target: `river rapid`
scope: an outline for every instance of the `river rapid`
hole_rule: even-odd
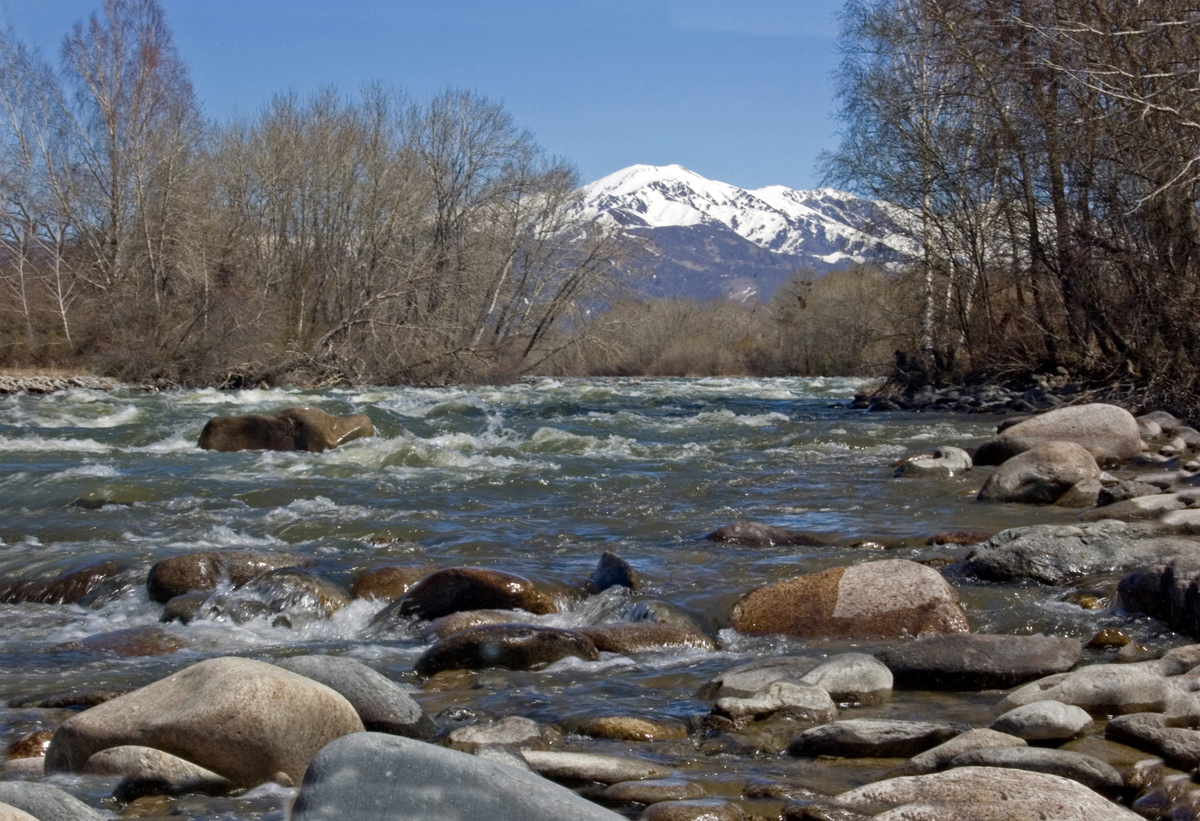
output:
[[[982,505],[973,499],[988,469],[949,479],[893,479],[895,460],[945,443],[971,448],[994,433],[997,417],[848,410],[849,399],[867,383],[850,379],[550,379],[500,387],[134,392],[73,391],[0,397],[0,578],[46,578],[108,558],[131,566],[126,583],[75,605],[0,604],[0,703],[17,703],[78,687],[127,687],[148,683],[198,660],[233,654],[266,660],[301,653],[347,653],[406,685],[442,728],[466,717],[520,715],[567,730],[566,748],[648,757],[700,776],[736,796],[748,778],[783,775],[834,792],[878,777],[882,764],[803,762],[693,734],[687,741],[641,744],[586,739],[569,733],[572,724],[598,715],[629,714],[693,721],[712,706],[695,698],[700,685],[728,667],[766,655],[876,651],[881,644],[742,637],[727,628],[730,606],[750,588],[796,575],[878,558],[953,559],[970,548],[925,544],[933,533],[1072,521],[1078,511],[1017,505]],[[604,550],[616,553],[635,567],[645,584],[640,594],[708,615],[720,629],[718,650],[604,656],[598,663],[569,658],[537,672],[479,672],[464,687],[428,691],[410,669],[427,646],[416,632],[379,634],[369,624],[384,604],[360,599],[327,620],[298,621],[290,628],[263,617],[240,624],[210,620],[162,626],[185,646],[176,652],[141,658],[88,647],[87,638],[110,631],[161,624],[162,607],[147,598],[144,573],[158,559],[200,550],[288,550],[312,557],[321,576],[347,584],[364,570],[391,563],[489,567],[526,576],[564,601],[566,609],[539,622],[577,627],[632,604],[614,592],[587,600],[580,591]],[[1112,624],[1157,647],[1180,640],[1154,623],[1111,610],[1087,610],[1067,600],[1080,589],[1110,592],[1115,579],[1088,579],[1072,589],[986,584],[950,574],[975,632],[1064,635],[1084,640]],[[268,413],[297,404],[371,416],[378,434],[323,454],[201,451],[195,443],[205,421],[215,415]],[[898,693],[889,705],[845,711],[843,717],[960,718],[986,724],[997,695]],[[193,818],[283,818],[288,790],[267,786],[237,798],[180,798],[179,811]],[[741,518],[813,533],[828,546],[752,548],[707,543],[704,534]],[[65,710],[0,708],[0,739],[6,743],[33,729],[51,729],[69,715]],[[98,807],[120,812],[100,779],[55,776],[53,781]]]

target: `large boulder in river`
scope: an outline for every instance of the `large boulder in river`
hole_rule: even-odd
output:
[[[1084,447],[1072,442],[1046,442],[1029,449],[1005,461],[986,481],[978,495],[979,501],[1039,504],[1053,504],[1077,483],[1084,481],[1099,481],[1101,471],[1092,455]]]
[[[1113,405],[1097,403],[1060,408],[1027,419],[1002,430],[1000,435],[979,447],[974,456],[974,465],[998,465],[1021,453],[1048,442],[1073,442],[1088,450],[1100,462],[1112,460],[1128,461],[1141,453],[1141,436],[1136,420],[1128,411]]]
[[[502,571],[480,568],[457,567],[437,571],[422,578],[399,599],[377,616],[373,623],[389,622],[400,616],[413,616],[424,619],[434,619],[460,611],[490,609],[502,610],[517,609],[538,615],[557,612],[557,606],[549,595],[541,591],[528,579]]]
[[[975,548],[965,559],[965,570],[986,580],[1006,581],[1026,578],[1053,585],[1065,584],[1082,576],[1105,572],[1126,571],[1179,557],[1200,562],[1200,542],[1180,537],[1160,537],[1151,526],[1103,521],[1076,525],[1038,525],[1005,530]]]
[[[620,821],[621,816],[535,774],[458,751],[395,736],[365,733],[338,739],[322,750],[312,761],[289,815],[290,821],[426,821],[433,818],[442,821],[561,821],[566,818],[581,821]]]
[[[496,668],[523,670],[546,665],[570,656],[592,661],[599,660],[600,656],[593,641],[579,632],[556,628],[519,624],[500,624],[471,627],[438,642],[421,656],[414,665],[414,671],[421,675],[433,675],[443,670],[460,669],[474,670]]]
[[[1073,668],[1081,660],[1082,646],[1078,640],[1060,637],[969,634],[927,636],[912,642],[905,642],[882,651],[876,655],[892,672],[897,686],[924,690],[968,690],[1003,689]]]
[[[739,632],[758,635],[779,633],[803,637],[832,637],[853,639],[882,638],[968,632],[969,626],[957,593],[935,570],[912,561],[896,559],[871,562],[802,576],[754,589],[742,597],[734,606],[731,617],[732,625]]]
[[[282,568],[310,566],[314,563],[312,559],[294,554],[257,552],[220,552],[208,551],[180,555],[161,560],[151,567],[146,581],[149,598],[154,602],[165,603],[176,596],[192,591],[212,591],[221,581],[228,581],[235,589],[268,571]]]
[[[209,420],[203,429],[198,442],[200,448],[225,452],[248,450],[298,451],[321,452],[355,439],[374,435],[374,426],[366,415],[332,416],[316,408],[302,406],[284,409],[273,416],[253,415],[230,417],[215,417]]]
[[[355,708],[339,693],[310,679],[269,664],[242,658],[224,657],[200,662],[158,681],[71,717],[58,728],[46,754],[45,772],[80,772],[93,754],[107,748],[126,745],[150,746],[200,765],[241,786],[254,786],[274,779],[281,771],[298,784],[315,752],[336,737],[365,730]]]

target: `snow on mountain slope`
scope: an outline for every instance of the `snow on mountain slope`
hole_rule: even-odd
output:
[[[810,267],[821,273],[856,262],[895,262],[911,255],[911,246],[887,211],[879,204],[831,189],[797,191],[778,185],[750,191],[707,178],[676,165],[664,166],[634,165],[585,186],[579,212],[582,219],[611,220],[648,241],[654,254],[653,279],[648,290],[655,295],[768,299],[792,271]],[[738,239],[758,248],[741,247]]]

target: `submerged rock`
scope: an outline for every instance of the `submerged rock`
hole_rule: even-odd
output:
[[[1200,638],[1200,557],[1179,557],[1162,564],[1135,571],[1121,579],[1118,588],[1119,601],[1124,608],[1130,611],[1144,613],[1164,622],[1173,629],[1195,638]]]
[[[827,544],[824,540],[808,533],[771,526],[749,521],[739,521],[732,524],[724,526],[708,534],[704,538],[709,541],[751,547],[792,546],[821,546]]]
[[[578,733],[589,737],[633,741],[677,740],[688,737],[687,728],[680,723],[638,716],[617,715],[599,717],[588,720],[577,728]]]
[[[335,417],[313,407],[299,406],[284,409],[272,416],[250,415],[231,417],[214,417],[207,422],[201,433],[198,444],[201,449],[223,451],[261,450],[322,452],[358,438],[374,436],[374,427],[369,417],[362,415]]]
[[[898,686],[918,689],[961,690],[1005,689],[1019,684],[1073,668],[1081,659],[1082,647],[1079,641],[1060,637],[971,634],[956,634],[925,637],[912,642],[905,642],[881,651],[876,657],[890,669]]]
[[[857,639],[928,635],[940,633],[968,632],[969,626],[957,593],[935,570],[907,560],[884,560],[828,570],[761,587],[749,592],[735,604],[731,618],[733,627],[740,632],[757,635],[779,633],[803,637],[833,637]]]
[[[438,642],[421,656],[414,665],[414,671],[423,676],[429,676],[444,670],[501,668],[523,670],[546,665],[570,656],[592,661],[599,660],[599,654],[593,642],[579,632],[531,625],[502,624],[477,626],[464,630]]]

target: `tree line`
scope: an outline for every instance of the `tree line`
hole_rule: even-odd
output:
[[[842,18],[843,65],[839,75],[839,99],[845,124],[843,143],[825,159],[829,180],[899,207],[920,252],[907,274],[914,308],[903,343],[913,380],[986,379],[1061,369],[1082,379],[1128,383],[1144,393],[1145,401],[1192,412],[1200,409],[1200,219],[1196,210],[1200,195],[1200,14],[1192,2],[1113,0],[848,0]]]
[[[130,379],[225,385],[283,382],[428,383],[507,377],[535,368],[579,341],[573,329],[618,286],[624,239],[572,218],[578,181],[571,165],[546,153],[501,106],[473,92],[450,89],[426,101],[376,83],[352,97],[327,88],[307,96],[281,93],[253,115],[218,124],[204,117],[157,0],[105,0],[102,9],[67,33],[55,67],[10,32],[0,35],[0,305],[0,364],[83,365]]]

